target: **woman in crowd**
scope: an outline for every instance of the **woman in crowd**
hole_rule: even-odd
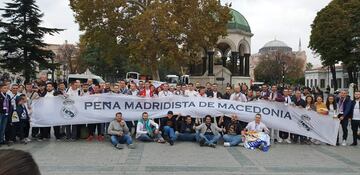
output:
[[[337,118],[337,105],[335,100],[335,96],[334,95],[330,95],[327,97],[326,106],[329,112],[329,115]]]
[[[314,104],[314,99],[311,95],[307,95],[305,99],[306,103],[305,109],[307,110],[311,110],[315,111],[316,109],[315,105]]]
[[[315,107],[316,111],[317,112],[323,115],[327,115],[328,114],[328,110],[326,105],[323,101],[323,97],[319,95],[319,96],[316,97]]]

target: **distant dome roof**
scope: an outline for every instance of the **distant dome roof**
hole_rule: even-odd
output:
[[[229,22],[228,20],[227,28],[230,29],[239,29],[244,31],[247,32],[251,33],[251,30],[249,25],[245,17],[239,12],[235,10],[230,8],[230,13],[232,17],[232,18]]]
[[[291,52],[292,50],[292,48],[288,46],[285,42],[281,41],[275,39],[275,40],[270,41],[265,44],[259,51],[261,53],[272,51],[276,51]]]
[[[264,48],[267,47],[289,47],[285,42],[281,41],[275,39],[275,40],[270,41],[265,44],[264,47]]]

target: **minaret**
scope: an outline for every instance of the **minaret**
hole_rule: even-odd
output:
[[[302,50],[301,42],[301,38],[299,38],[299,49],[298,47],[299,50],[297,51],[301,52]]]

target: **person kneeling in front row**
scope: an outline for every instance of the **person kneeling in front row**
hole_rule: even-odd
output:
[[[227,118],[221,117],[219,122],[219,126],[223,126],[225,129],[225,135],[223,135],[224,145],[224,146],[228,147],[232,146],[236,146],[241,143],[242,139],[242,131],[245,127],[245,125],[241,122],[239,121],[237,116],[232,114],[231,119]]]
[[[130,135],[128,126],[127,126],[125,121],[122,116],[122,114],[121,112],[117,112],[116,115],[115,120],[112,121],[109,125],[108,130],[108,134],[112,135],[111,136],[111,143],[118,149],[122,149],[124,148],[122,144],[128,144],[128,147],[134,150],[135,146],[132,142],[132,139]]]
[[[211,122],[212,117],[209,115],[208,114],[205,118],[205,123],[202,124],[196,127],[196,131],[197,130],[201,133],[199,134],[200,142],[200,146],[207,146],[215,148],[218,140],[222,137],[221,136],[219,132],[223,131],[223,129],[219,128],[216,124]]]
[[[148,118],[148,114],[147,112],[143,112],[142,117],[143,118],[139,120],[137,124],[136,134],[136,138],[140,141],[151,142],[151,141],[155,141],[159,143],[165,143],[165,141],[161,135],[160,131],[159,130],[159,125],[152,120]]]

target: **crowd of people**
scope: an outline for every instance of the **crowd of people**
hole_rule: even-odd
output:
[[[348,126],[350,122],[353,135],[352,147],[356,145],[359,138],[358,131],[360,124],[360,91],[355,91],[353,96],[349,96],[347,90],[341,90],[339,94],[325,94],[318,88],[311,89],[306,87],[286,87],[263,85],[259,87],[248,87],[245,83],[225,88],[224,93],[220,92],[216,83],[206,83],[205,87],[198,84],[179,84],[173,87],[166,83],[156,88],[150,81],[128,82],[121,80],[116,83],[101,82],[94,85],[92,78],[82,84],[80,79],[69,83],[59,82],[48,82],[46,75],[31,83],[21,84],[12,84],[7,80],[0,85],[0,145],[6,144],[11,145],[17,142],[26,144],[32,140],[41,141],[50,139],[52,133],[57,141],[65,140],[70,141],[85,139],[89,142],[96,140],[102,143],[109,136],[111,142],[116,148],[122,149],[126,143],[129,148],[136,148],[133,139],[145,142],[169,143],[171,145],[178,141],[191,141],[198,142],[200,146],[216,147],[218,141],[223,140],[225,146],[236,146],[244,142],[244,135],[249,132],[271,132],[261,120],[261,114],[256,115],[253,122],[247,123],[241,121],[241,116],[234,115],[230,116],[215,116],[207,115],[202,119],[175,114],[171,111],[161,119],[150,119],[148,114],[145,110],[138,121],[125,121],[121,111],[114,115],[114,121],[107,123],[83,124],[47,127],[31,127],[30,122],[32,114],[31,104],[35,99],[56,96],[89,96],[102,93],[121,94],[151,98],[155,97],[180,96],[224,99],[243,102],[262,100],[281,103],[315,111],[322,115],[336,118],[340,120],[343,135],[341,145],[347,146]],[[321,144],[320,141],[292,133],[280,131],[275,131],[274,138],[276,142],[281,143]]]

